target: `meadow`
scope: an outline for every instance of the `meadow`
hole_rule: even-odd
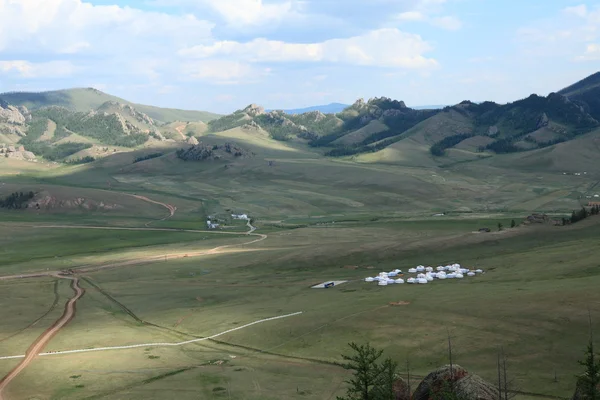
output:
[[[86,293],[77,303],[77,315],[45,348],[54,351],[160,342],[176,342],[209,336],[262,319],[298,312],[303,314],[250,326],[206,341],[175,347],[153,347],[37,357],[2,393],[8,399],[143,399],[176,398],[289,399],[332,399],[344,393],[346,373],[338,364],[350,341],[370,342],[403,365],[409,359],[415,387],[419,377],[447,362],[446,350],[448,335],[452,338],[455,362],[493,382],[499,348],[503,347],[518,390],[543,396],[570,397],[588,336],[587,310],[597,311],[600,298],[596,238],[600,232],[600,219],[594,217],[571,226],[557,227],[546,225],[509,227],[513,218],[518,224],[533,210],[565,216],[580,206],[580,197],[594,186],[596,175],[576,180],[555,172],[509,170],[485,164],[473,168],[468,162],[453,168],[413,168],[386,164],[324,159],[297,144],[275,144],[233,132],[203,139],[217,143],[235,135],[261,154],[259,158],[227,162],[185,163],[170,155],[131,164],[131,155],[116,155],[87,166],[27,165],[27,169],[0,159],[0,196],[16,190],[34,190],[64,200],[79,196],[122,206],[108,210],[82,210],[76,207],[45,210],[0,210],[0,276],[35,271],[88,268],[77,274]],[[41,332],[60,316],[64,302],[74,294],[65,279],[45,278],[0,281],[0,356],[22,354]],[[453,262],[484,269],[486,274],[465,280],[382,287],[364,281],[365,277],[396,268],[404,270],[420,264],[437,266]],[[243,222],[226,218],[231,212],[248,212],[264,240],[250,244]],[[203,230],[208,215],[224,219],[222,232],[186,232],[181,229]],[[328,280],[349,280],[345,284],[326,290],[309,289],[311,285]],[[165,207],[132,197],[137,194],[178,208],[170,219]],[[4,376],[18,360],[0,360],[0,375]],[[50,225],[142,229],[136,230],[39,227]],[[125,261],[132,264],[98,270],[91,268]],[[155,261],[164,255],[179,254],[180,258]],[[490,227],[491,233],[476,233],[480,227]]]

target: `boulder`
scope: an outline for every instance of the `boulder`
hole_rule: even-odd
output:
[[[417,388],[412,397],[413,400],[422,400],[443,399],[443,393],[453,386],[455,394],[462,398],[473,400],[496,400],[498,397],[498,393],[495,387],[478,376],[469,374],[467,370],[458,365],[453,365],[452,370],[448,364],[428,374]]]
[[[401,378],[399,378],[394,381],[393,385],[394,399],[397,400],[411,400],[411,396],[409,391],[408,384]]]

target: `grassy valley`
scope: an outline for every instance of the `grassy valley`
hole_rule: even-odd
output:
[[[1,95],[0,130],[0,200],[15,207],[0,207],[0,338],[0,377],[6,377],[23,360],[27,349],[64,315],[67,303],[82,289],[72,319],[57,332],[38,355],[0,391],[8,399],[195,399],[200,398],[265,399],[332,399],[345,393],[349,372],[340,366],[349,342],[373,344],[402,366],[410,362],[413,389],[431,370],[448,363],[448,335],[452,340],[454,361],[491,383],[496,382],[499,346],[505,349],[515,399],[566,399],[572,396],[589,334],[589,308],[594,329],[598,329],[598,244],[600,217],[595,214],[569,224],[571,214],[600,199],[600,172],[595,168],[600,152],[600,131],[593,101],[597,79],[589,79],[548,97],[533,96],[506,105],[464,102],[442,109],[414,110],[400,101],[384,98],[359,101],[337,114],[268,112],[255,104],[217,119],[160,118],[142,107],[114,98],[95,103],[96,92],[64,100],[55,92],[44,96]],[[434,281],[426,285],[378,285],[363,279],[398,268],[408,277],[408,269],[420,265],[446,265],[454,262],[486,273],[460,280]],[[313,285],[334,280],[345,282],[328,289],[312,289]]]

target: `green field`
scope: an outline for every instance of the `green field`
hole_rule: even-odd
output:
[[[409,359],[415,380],[446,362],[447,333],[452,337],[456,363],[494,383],[498,348],[503,346],[519,391],[567,397],[572,394],[588,334],[587,309],[598,310],[600,279],[596,238],[600,233],[599,216],[563,228],[545,224],[509,228],[512,220],[521,223],[532,211],[546,212],[559,218],[580,207],[580,196],[592,194],[598,178],[595,173],[575,178],[558,172],[511,168],[482,160],[445,168],[433,167],[416,168],[380,162],[324,159],[300,143],[281,143],[235,130],[228,133],[203,135],[205,143],[221,143],[234,137],[258,156],[235,161],[184,162],[171,155],[131,164],[132,154],[117,154],[88,165],[76,167],[54,166],[0,159],[0,196],[31,190],[57,200],[46,209],[0,210],[0,276],[37,271],[88,268],[78,275],[87,293],[77,303],[77,316],[51,340],[46,351],[56,351],[162,342],[178,342],[212,335],[265,318],[298,312],[302,314],[251,326],[208,340],[182,346],[141,348],[45,356],[35,359],[2,393],[8,399],[154,399],[169,398],[294,399],[332,399],[344,393],[346,372],[336,365],[350,341],[373,343],[402,365]],[[19,355],[62,313],[63,305],[73,294],[66,279],[46,277],[0,281],[0,356]],[[420,264],[436,266],[454,262],[485,269],[486,274],[461,281],[436,281],[428,285],[397,285],[381,288],[363,279],[395,268],[405,270]],[[249,213],[264,240],[245,234],[245,222],[230,219],[230,213]],[[219,219],[223,228],[215,232],[187,232],[182,229],[203,231],[208,215]],[[328,280],[350,281],[328,290],[309,289],[312,285]],[[136,194],[177,208],[172,218],[164,206],[132,197]],[[4,376],[18,361],[0,359],[0,376]],[[88,204],[109,204],[115,207],[82,207],[71,200],[83,197]],[[490,227],[491,233],[476,233],[481,227]],[[410,303],[402,306],[389,305],[399,301]],[[94,271],[93,266],[114,266]],[[498,222],[507,229],[497,231]]]

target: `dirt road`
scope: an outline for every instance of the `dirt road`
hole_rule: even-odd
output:
[[[81,298],[85,292],[79,285],[79,279],[75,278],[67,277],[56,274],[55,276],[60,278],[73,280],[71,286],[76,293],[65,305],[65,309],[61,317],[39,337],[36,340],[28,349],[25,358],[0,381],[0,400],[4,399],[2,392],[8,384],[22,372],[35,358],[44,348],[56,333],[71,321],[75,315],[76,310],[75,303]]]
[[[173,217],[177,209],[178,208],[174,206],[169,204],[157,201],[150,199],[144,196],[132,194],[127,194],[127,195],[147,202],[159,205],[164,207],[169,211],[169,215],[157,220],[158,221],[163,221],[169,218]],[[147,227],[155,221],[150,221],[145,224],[146,228]]]
[[[183,140],[185,140],[188,138],[184,135],[183,130],[186,125],[182,125],[175,127],[175,130],[179,133]]]

